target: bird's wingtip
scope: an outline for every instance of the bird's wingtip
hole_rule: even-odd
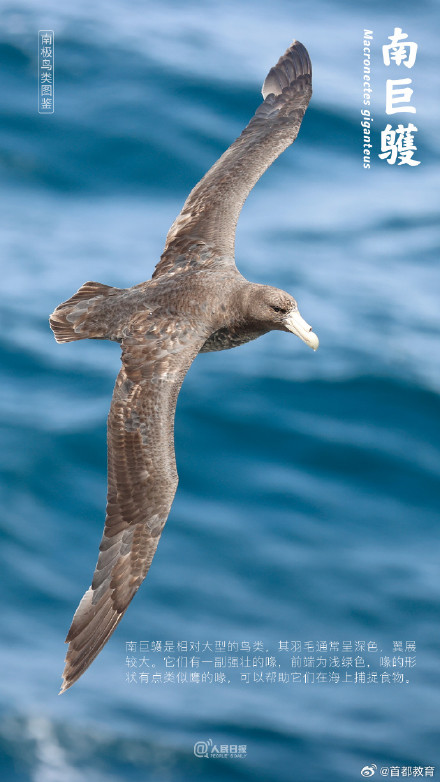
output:
[[[58,694],[59,695],[61,695],[68,690],[70,686],[64,678],[63,677],[63,682]]]
[[[303,44],[297,40],[293,40],[292,44],[280,58],[275,66],[271,68],[266,78],[262,87],[262,93],[264,100],[269,94],[280,95],[283,90],[291,85],[301,77],[305,77],[311,79],[312,71],[312,67],[309,55]]]

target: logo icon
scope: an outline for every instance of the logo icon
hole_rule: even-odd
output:
[[[194,745],[194,755],[197,757],[209,757],[210,750],[213,744],[212,738],[206,741],[197,741]]]
[[[377,769],[377,765],[373,764],[369,766],[364,766],[360,772],[362,776],[368,778],[368,777],[372,777]]]

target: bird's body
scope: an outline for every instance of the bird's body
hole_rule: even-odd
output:
[[[62,692],[72,685],[88,667],[111,635],[148,571],[173,500],[178,480],[174,455],[173,432],[176,400],[185,374],[198,353],[222,350],[242,345],[274,329],[295,333],[315,350],[319,342],[299,313],[294,298],[284,291],[247,281],[235,267],[234,252],[235,227],[242,205],[256,181],[279,154],[295,139],[311,95],[311,63],[304,47],[295,41],[268,75],[263,86],[264,101],[244,131],[193,190],[168,234],[165,248],[151,280],[124,290],[93,282],[85,283],[75,295],[57,307],[49,320],[58,343],[86,338],[119,341],[122,349],[122,367],[117,378],[108,420],[108,491],[106,521],[93,581],[77,608],[67,639],[69,644]]]

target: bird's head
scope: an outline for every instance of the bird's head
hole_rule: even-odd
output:
[[[253,320],[265,326],[266,330],[280,330],[294,333],[310,347],[314,350],[318,349],[319,343],[317,335],[312,331],[312,327],[302,318],[299,312],[296,300],[288,293],[270,286],[258,285],[253,285],[247,303],[248,316]]]

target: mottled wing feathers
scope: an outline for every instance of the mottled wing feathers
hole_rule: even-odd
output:
[[[170,229],[166,241],[164,252],[153,276],[181,270],[184,256],[198,255],[198,264],[212,263],[215,256],[226,256],[234,265],[234,249],[236,225],[242,206],[253,187],[264,172],[273,162],[297,137],[301,122],[311,97],[311,63],[306,48],[295,40],[291,46],[270,71],[262,87],[264,101],[240,136],[226,151],[190,193],[181,212]]]
[[[108,494],[105,527],[99,550],[99,556],[92,583],[79,604],[66,640],[69,644],[61,692],[69,688],[85,671],[101,650],[121,619],[127,607],[147,574],[174,497],[178,480],[174,456],[173,429],[176,400],[184,377],[192,361],[205,340],[185,325],[158,323],[146,327],[144,318],[138,318],[123,342],[123,366],[117,378],[108,420]]]

